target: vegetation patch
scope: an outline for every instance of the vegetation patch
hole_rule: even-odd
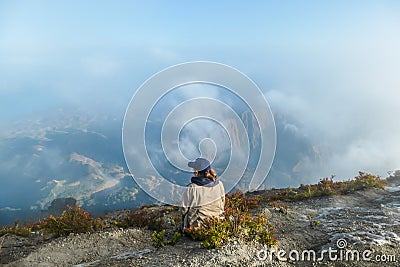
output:
[[[149,206],[144,206],[137,210],[131,212],[121,220],[114,221],[114,225],[120,227],[124,228],[133,227],[146,228],[150,230],[157,231],[159,232],[167,228],[173,228],[172,230],[178,231],[181,224],[181,217],[173,214],[180,209],[178,207],[168,206],[164,206],[153,205]]]
[[[322,178],[319,183],[308,185],[300,185],[300,187],[296,189],[290,188],[279,189],[266,191],[261,195],[261,199],[265,201],[301,201],[309,198],[336,195],[345,195],[356,191],[375,188],[382,189],[387,185],[387,181],[378,176],[363,172],[359,172],[359,175],[353,179],[345,181],[333,181],[334,175],[330,178]]]
[[[20,227],[18,219],[14,222],[14,226],[6,226],[1,229],[0,230],[0,237],[5,235],[8,234],[14,234],[14,235],[26,237],[29,236],[32,230],[32,226],[21,226]]]
[[[213,217],[205,220],[200,227],[192,227],[187,230],[188,234],[195,240],[202,240],[204,248],[219,248],[225,243],[230,241],[234,237],[249,241],[251,240],[255,240],[263,244],[272,245],[276,244],[277,240],[271,234],[272,225],[268,223],[264,214],[260,213],[254,215],[249,211],[259,207],[258,197],[249,197],[237,190],[234,194],[228,195],[226,197],[225,210],[222,218]]]
[[[157,248],[164,247],[162,246],[169,245],[174,245],[180,240],[181,236],[182,235],[178,232],[175,232],[172,238],[170,239],[166,238],[165,233],[166,233],[165,229],[158,232],[159,231],[154,231],[152,234],[152,238],[153,246]]]
[[[79,233],[92,232],[104,229],[105,225],[104,221],[100,219],[95,219],[91,217],[90,213],[82,209],[78,206],[73,206],[75,207],[68,206],[68,209],[64,211],[59,217],[55,217],[51,215],[45,220],[44,224],[45,232],[52,234],[56,237],[68,235],[72,233],[77,234]]]
[[[321,222],[317,220],[315,220],[313,215],[307,215],[307,219],[309,220],[309,225],[312,229],[313,228],[321,224]]]

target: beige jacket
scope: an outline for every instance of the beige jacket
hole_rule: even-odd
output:
[[[189,184],[185,190],[183,195],[182,202],[183,228],[184,229],[188,228],[192,226],[200,226],[203,220],[208,217],[220,217],[224,211],[225,199],[225,192],[223,184],[220,180],[215,186],[200,186],[193,183]]]

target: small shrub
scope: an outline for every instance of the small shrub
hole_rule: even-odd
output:
[[[163,230],[159,232],[155,231],[152,234],[152,236],[153,246],[157,248],[164,246],[166,242],[165,241],[165,230]]]
[[[203,241],[203,246],[206,248],[216,248],[221,247],[222,243],[230,240],[230,224],[225,220],[213,217],[205,220],[201,227],[191,227],[187,229],[187,233],[195,240]]]
[[[277,240],[272,235],[269,231],[261,231],[257,236],[257,241],[262,244],[266,244],[273,245],[277,244]]]
[[[321,222],[317,220],[314,220],[314,216],[312,215],[307,215],[307,217],[309,221],[309,225],[312,229],[313,228],[316,226],[320,225]]]
[[[45,228],[46,232],[54,235],[55,237],[68,235],[72,233],[79,233],[90,232],[100,230],[104,228],[104,222],[98,219],[93,219],[88,212],[82,209],[78,206],[73,207],[69,206],[67,210],[63,211],[62,215],[58,217],[50,216],[46,221]]]
[[[38,231],[46,228],[47,223],[48,222],[39,220],[38,222],[32,224],[31,230],[34,231]]]
[[[237,210],[246,211],[259,208],[260,207],[259,202],[260,198],[258,197],[252,197],[252,198],[247,196],[242,192],[240,190],[236,190],[235,193],[231,194],[227,194],[225,200],[225,208],[231,208]]]
[[[332,195],[336,193],[334,189],[335,188],[335,184],[333,181],[333,177],[335,176],[333,176],[329,179],[330,178],[325,178],[321,179],[318,185],[317,186],[319,189],[320,195],[322,195],[327,196]]]
[[[170,245],[174,245],[179,241],[181,237],[181,233],[177,232],[174,232],[174,236],[173,234],[172,240],[171,238],[169,242]]]
[[[28,225],[23,226],[19,226],[19,220],[17,220],[14,222],[14,226],[7,226],[3,227],[0,231],[0,237],[5,235],[8,234],[13,234],[18,236],[27,237],[30,235],[32,228],[32,226]]]
[[[384,189],[384,188],[387,184],[387,180],[382,179],[378,176],[373,175],[368,173],[360,172],[359,171],[359,175],[355,177],[354,183],[356,191],[357,190],[359,190],[373,188]]]
[[[217,248],[221,247],[223,243],[228,242],[234,237],[250,241],[251,240],[256,240],[261,243],[269,245],[273,245],[277,243],[276,239],[272,237],[270,230],[271,226],[267,221],[264,214],[252,215],[248,210],[259,207],[258,198],[250,198],[237,190],[234,194],[226,196],[225,210],[222,218],[208,218],[202,223],[200,227],[192,227],[187,229],[187,233],[195,240],[202,240],[204,248]]]
[[[178,232],[175,232],[172,238],[171,239],[167,239],[165,236],[166,230],[165,232],[165,229],[158,232],[159,231],[153,231],[152,235],[152,239],[153,245],[154,247],[158,248],[162,247],[166,245],[174,245],[180,240],[181,236],[182,235]]]
[[[362,172],[358,172],[360,174],[353,179],[345,181],[333,181],[334,175],[331,176],[331,178],[324,178],[320,180],[318,184],[314,184],[308,185],[301,184],[296,192],[292,188],[288,188],[268,191],[260,197],[262,200],[271,201],[275,201],[279,200],[286,201],[297,201],[315,197],[327,196],[334,195],[347,194],[355,191],[369,189],[373,188],[384,189],[388,182],[384,179],[382,179],[378,176]]]
[[[147,213],[142,210],[134,212],[133,212],[132,212],[128,214],[125,218],[122,223],[122,225],[129,227],[131,226],[144,227],[150,224],[150,218]]]
[[[148,210],[148,208],[142,208],[133,212],[129,213],[122,221],[115,222],[120,226],[125,228],[132,227],[138,227],[142,228],[146,227],[151,230],[160,231],[164,228],[164,214],[165,210],[163,209]]]

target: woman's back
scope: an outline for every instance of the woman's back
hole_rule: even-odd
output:
[[[184,193],[182,202],[185,214],[184,215],[184,221],[183,223],[185,229],[191,226],[197,226],[201,225],[201,222],[208,217],[220,217],[224,211],[225,197],[225,192],[223,184],[220,180],[212,186],[204,186],[198,185],[194,183],[189,184]]]
[[[192,226],[200,226],[202,222],[208,217],[220,217],[224,211],[225,199],[225,190],[222,182],[217,180],[217,173],[212,169],[208,160],[203,158],[198,158],[194,161],[187,164],[194,169],[194,177],[191,178],[191,182],[187,187],[182,197],[183,227],[184,229]]]

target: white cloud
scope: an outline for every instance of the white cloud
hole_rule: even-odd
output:
[[[2,207],[4,208],[0,208],[0,211],[20,211],[21,209],[22,208],[18,208],[6,207]]]
[[[283,114],[291,124],[290,128],[296,129],[313,144],[320,146],[324,149],[324,167],[314,164],[308,166],[316,178],[336,174],[342,178],[349,178],[355,176],[359,170],[369,171],[384,176],[387,171],[395,169],[399,167],[400,158],[398,140],[400,133],[400,124],[396,123],[400,114],[400,81],[396,70],[400,69],[400,53],[395,49],[393,39],[383,40],[370,40],[360,47],[352,45],[331,48],[331,50],[319,48],[315,55],[310,54],[308,61],[314,63],[301,66],[301,62],[295,59],[293,64],[288,67],[288,74],[292,73],[290,86],[282,77],[277,78],[282,80],[274,81],[275,87],[279,89],[267,91],[265,95],[275,114]],[[297,74],[299,70],[301,75]]]

